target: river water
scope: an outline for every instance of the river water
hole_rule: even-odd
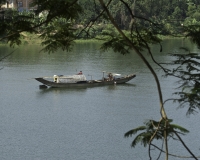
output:
[[[40,52],[41,47],[36,44],[28,44],[15,48],[10,48],[4,45],[0,45],[0,58],[13,51],[12,55],[0,62],[0,81],[0,156],[0,160],[128,160],[132,159],[137,160],[143,160],[148,159],[148,148],[145,148],[139,144],[134,148],[129,147],[134,137],[124,138],[124,133],[132,129],[142,125],[145,120],[151,119],[160,120],[158,95],[155,82],[150,72],[137,55],[134,52],[124,56],[110,51],[103,53],[98,50],[100,43],[94,43],[77,43],[72,52],[67,52],[59,51],[51,54]],[[53,88],[43,89],[39,89],[40,83],[33,79],[35,77],[59,75],[62,74],[67,75],[75,74],[81,70],[86,75],[87,79],[98,79],[102,77],[102,71],[118,73],[125,75],[134,73],[138,76],[126,84],[83,89],[59,89]],[[200,125],[199,127],[200,118],[199,114],[186,117],[186,108],[181,109],[177,109],[178,104],[167,103],[165,107],[169,118],[174,119],[174,123],[178,124],[190,130],[190,133],[182,137],[190,149],[198,156],[200,152],[199,133]],[[159,52],[159,46],[154,46],[155,59],[160,62],[168,62],[173,59],[166,54],[177,51],[180,46],[189,46],[191,50],[196,50],[196,47],[187,41],[179,40],[167,40],[163,42],[163,53]],[[159,77],[162,87],[164,100],[172,97],[176,86],[174,78],[166,78],[162,77],[163,73],[156,65],[151,62]],[[184,156],[190,155],[179,143],[169,140],[169,151],[173,154]],[[153,160],[157,158],[158,152],[152,151]],[[144,55],[150,60],[150,56],[144,53]],[[173,157],[169,159],[177,159]]]

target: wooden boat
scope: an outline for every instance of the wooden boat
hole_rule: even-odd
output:
[[[86,80],[86,77],[83,75],[77,75],[67,76],[59,75],[55,75],[52,77],[42,77],[34,78],[38,81],[45,85],[51,87],[62,88],[66,88],[83,87],[87,87],[100,86],[116,84],[120,84],[125,83],[137,76],[134,74],[123,76],[118,75],[120,74],[115,74],[109,73],[107,78],[103,78],[99,80]],[[49,80],[50,79],[52,80]]]

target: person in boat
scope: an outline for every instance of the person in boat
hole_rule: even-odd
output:
[[[109,73],[108,75],[108,79],[109,81],[113,80],[113,76],[112,73]]]
[[[81,71],[76,75],[82,75],[82,71]]]

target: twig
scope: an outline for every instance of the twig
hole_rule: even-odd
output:
[[[15,52],[15,50],[13,51],[7,55],[6,55],[0,59],[0,63],[2,61],[11,55]]]
[[[168,153],[169,157],[170,156],[181,158],[195,158],[193,157],[185,156],[181,156]],[[154,144],[150,144],[162,152],[165,153],[165,151],[164,151],[155,145]],[[200,156],[198,157],[197,158],[200,158]],[[198,160],[199,159],[197,159],[197,160]]]

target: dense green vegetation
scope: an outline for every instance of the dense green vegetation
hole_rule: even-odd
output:
[[[1,6],[5,4],[6,2],[6,0],[1,0],[0,3],[0,9],[1,7]]]
[[[196,0],[123,0],[130,8],[135,17],[141,17],[149,20],[155,23],[162,24],[163,29],[159,33],[165,35],[169,34],[173,34],[182,33],[183,29],[182,28],[183,26],[194,25],[200,24],[200,1]],[[117,0],[113,0],[109,6],[109,10],[116,22],[122,30],[126,30],[130,29],[132,20],[133,20],[130,14],[128,9],[121,1]],[[92,0],[82,0],[78,3],[83,7],[84,11],[80,16],[80,18],[76,23],[81,24],[84,26],[93,20],[99,15],[101,8],[97,0],[96,1]],[[110,22],[104,19],[99,19],[95,22],[99,23],[91,31],[91,35],[95,36],[95,35],[100,33],[104,29],[109,26],[104,24],[110,24]],[[147,27],[150,25],[147,21],[135,19],[140,25]]]
[[[150,120],[143,126],[138,127],[127,132],[124,137],[128,137],[138,133],[132,144],[133,148],[140,141],[146,148],[147,144],[149,148],[149,159],[152,159],[151,155],[152,147],[158,149],[160,152],[165,154],[165,159],[168,160],[169,153],[168,150],[168,142],[169,138],[177,139],[183,145],[190,155],[188,158],[198,159],[183,141],[180,135],[189,132],[178,124],[172,124],[173,120],[167,116],[164,105],[168,101],[163,101],[162,92],[159,80],[156,73],[144,55],[143,51],[147,52],[155,63],[160,67],[167,76],[174,76],[180,79],[182,92],[175,93],[181,98],[173,99],[168,99],[179,102],[181,106],[188,106],[188,113],[193,113],[200,108],[200,101],[199,96],[200,92],[199,69],[200,64],[198,61],[200,58],[197,53],[190,53],[190,50],[186,53],[174,55],[178,59],[171,63],[177,66],[171,71],[155,60],[150,46],[153,44],[160,44],[160,51],[162,52],[161,40],[157,35],[169,35],[190,37],[190,39],[200,47],[200,0],[103,0],[47,0],[39,1],[35,0],[33,4],[39,6],[37,12],[17,12],[15,9],[5,13],[0,23],[0,41],[4,41],[12,46],[16,44],[20,45],[22,39],[26,37],[24,33],[38,34],[41,39],[45,51],[54,52],[58,49],[69,50],[74,45],[74,40],[82,38],[97,38],[103,40],[101,48],[103,51],[111,49],[122,54],[126,54],[133,51],[139,56],[152,74],[157,85],[157,89],[159,100],[159,106],[158,110],[161,116],[160,120]],[[163,141],[164,146],[159,147],[153,144],[154,140],[159,140]],[[158,160],[161,155],[158,155]]]
[[[180,34],[182,35],[184,30],[183,29],[184,26],[192,25],[196,25],[200,24],[200,1],[196,0],[134,0],[124,0],[124,3],[118,0],[112,0],[109,5],[109,10],[116,22],[122,30],[129,30],[133,21],[134,21],[143,27],[150,27],[151,23],[147,22],[150,21],[161,25],[162,29],[160,30],[158,34],[167,35],[172,34],[176,35]],[[77,30],[76,35],[79,36],[75,38],[93,38],[97,36],[101,35],[102,31],[112,30],[113,29],[110,22],[104,13],[104,17],[98,17],[101,12],[101,6],[97,0],[79,0],[78,3],[82,8],[81,12],[77,13],[79,18],[72,17],[76,21],[70,22]],[[64,25],[70,24],[62,19],[57,19],[57,23]],[[130,7],[131,11],[136,18],[134,19],[130,16],[130,12],[126,6],[127,5]],[[85,28],[84,27],[94,25],[88,30],[84,30],[80,35],[80,31]],[[35,21],[42,21],[41,17],[34,16],[34,22]],[[45,2],[39,2],[39,6],[43,6],[49,2],[43,1]],[[40,10],[47,11],[47,7],[42,7],[44,8],[39,8]],[[5,0],[1,0],[0,5],[5,4]],[[44,19],[45,12],[43,12],[43,17]],[[58,10],[61,12],[62,9],[59,8]],[[139,20],[137,17],[143,18]],[[43,27],[38,27],[42,30]],[[29,14],[32,18],[33,15]],[[60,4],[55,2],[54,4]],[[55,15],[51,15],[52,18]],[[38,15],[38,12],[35,13]]]

